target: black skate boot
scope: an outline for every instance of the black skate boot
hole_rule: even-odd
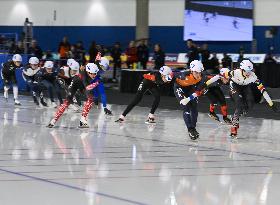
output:
[[[89,126],[87,120],[86,121],[85,117],[81,117],[80,121],[79,128],[89,128]]]
[[[87,123],[80,121],[79,128],[89,128],[89,125]]]
[[[55,120],[53,118],[46,127],[51,128],[53,128],[55,124]]]
[[[45,107],[47,107],[47,104],[44,100],[44,98],[40,98],[40,103]]]
[[[232,124],[232,122],[227,116],[223,116],[223,119],[226,124]]]
[[[123,123],[125,121],[125,117],[122,115],[121,115],[118,120],[117,120],[114,122]]]
[[[187,131],[189,132],[189,136],[191,140],[197,140],[199,138],[199,134],[196,130],[195,128],[191,128]]]
[[[154,114],[149,113],[148,118],[145,123],[148,124],[156,124],[155,118]]]
[[[34,103],[37,105],[39,105],[39,104],[38,100],[36,96],[33,96]]]
[[[210,112],[208,115],[209,117],[215,120],[220,122],[219,118],[216,114],[215,112]]]
[[[111,110],[107,109],[109,108],[104,108],[105,115],[113,115]]]

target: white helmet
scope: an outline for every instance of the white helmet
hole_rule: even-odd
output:
[[[245,71],[247,72],[251,72],[253,69],[253,63],[249,60],[242,60],[240,63],[240,68]]]
[[[39,59],[36,57],[31,57],[29,60],[29,64],[36,65],[40,64],[39,63]]]
[[[203,64],[202,65],[201,61],[197,60],[193,60],[190,64],[190,70],[193,71],[201,73],[204,69]]]
[[[88,63],[86,66],[86,72],[92,73],[93,74],[97,74],[99,70],[97,65],[93,63]]]
[[[21,55],[17,54],[15,54],[14,56],[13,54],[12,61],[18,62],[22,62],[22,58]]]
[[[78,62],[74,61],[69,65],[69,66],[71,70],[79,71],[80,66]]]
[[[227,73],[231,71],[227,68],[221,68],[220,71],[220,75],[225,76],[226,72]]]
[[[53,68],[54,65],[52,61],[47,61],[44,63],[44,67],[47,68]]]
[[[77,62],[73,59],[67,59],[67,64],[70,68],[70,66],[73,62]]]
[[[104,67],[106,71],[109,67],[109,60],[107,58],[103,57],[101,57],[100,64],[100,65]]]
[[[167,66],[162,66],[159,71],[161,74],[165,76],[165,78],[168,82],[172,80],[173,76],[173,73],[171,68]]]

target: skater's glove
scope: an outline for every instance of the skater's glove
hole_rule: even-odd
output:
[[[197,94],[195,93],[193,93],[190,97],[182,99],[180,102],[180,104],[185,105],[187,105],[189,102],[190,101],[196,98],[197,98]]]
[[[190,99],[189,97],[187,98],[185,98],[180,101],[180,104],[185,105],[187,105],[189,103]]]

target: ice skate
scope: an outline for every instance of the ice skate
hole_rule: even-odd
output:
[[[54,119],[52,119],[47,126],[49,128],[53,128],[56,122]]]
[[[45,102],[43,98],[40,98],[40,103],[45,107],[47,107],[47,103]]]
[[[112,115],[112,111],[107,108],[104,108],[105,115]]]
[[[209,117],[215,120],[220,122],[219,118],[215,112],[210,112],[208,115]]]
[[[232,124],[232,122],[227,116],[223,116],[223,119],[225,124],[230,124],[228,125]]]
[[[14,100],[14,104],[18,106],[22,105],[21,104],[19,100],[15,99]]]
[[[155,124],[156,123],[154,115],[150,113],[148,116],[148,119],[144,122],[147,124]]]
[[[121,115],[118,120],[114,121],[120,123],[121,123],[125,121],[125,117],[122,115]]]
[[[196,130],[195,128],[191,128],[187,131],[189,131],[189,136],[191,140],[195,140],[199,138],[199,134]]]
[[[80,119],[79,128],[89,128],[89,126],[87,120],[83,117]]]

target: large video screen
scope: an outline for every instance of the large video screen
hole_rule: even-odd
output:
[[[253,0],[239,1],[225,1],[191,0],[185,0],[184,25],[184,40],[191,39],[198,41],[251,41],[253,37]]]

